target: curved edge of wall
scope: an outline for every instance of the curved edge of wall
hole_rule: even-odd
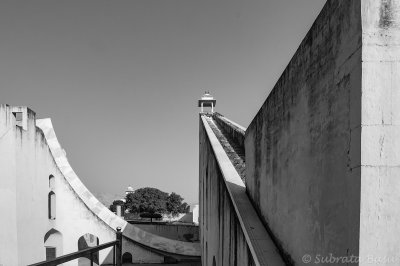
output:
[[[133,225],[128,223],[120,217],[113,213],[106,207],[89,191],[76,174],[67,160],[65,152],[58,141],[50,118],[44,119],[37,119],[36,122],[37,127],[41,129],[44,135],[54,160],[57,166],[67,182],[82,201],[93,213],[108,225],[111,229],[115,231],[117,227],[121,227],[124,236],[136,242],[152,249],[159,250],[164,252],[186,256],[200,256],[201,252],[199,243],[188,243],[186,242],[173,240],[155,235],[147,232]]]

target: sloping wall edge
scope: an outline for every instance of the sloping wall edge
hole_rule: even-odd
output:
[[[245,185],[228,157],[219,141],[212,130],[204,116],[201,116],[202,122],[205,129],[222,174],[239,222],[256,265],[285,265],[276,247],[262,223],[250,201],[246,193]]]
[[[191,243],[174,240],[158,236],[147,232],[133,225],[128,223],[120,217],[114,214],[97,199],[86,187],[79,178],[72,168],[67,159],[64,151],[58,141],[50,118],[44,119],[37,119],[36,124],[43,132],[52,155],[57,166],[67,182],[82,201],[91,211],[113,230],[116,230],[117,227],[121,227],[124,236],[140,244],[159,251],[186,256],[200,256],[200,247],[199,243]]]

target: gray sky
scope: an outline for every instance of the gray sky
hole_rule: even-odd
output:
[[[198,202],[198,110],[196,100],[208,89],[217,100],[216,110],[238,123],[247,127],[265,99],[323,6],[325,0],[146,0],[140,1],[128,0],[8,1],[0,2],[0,102],[14,105],[26,105],[35,110],[39,118],[51,117],[59,140],[77,174],[93,193],[122,194],[128,185],[138,188],[148,186],[180,194],[190,203]]]

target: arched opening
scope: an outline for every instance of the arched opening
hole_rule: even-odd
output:
[[[213,258],[213,266],[216,266],[216,260],[214,255]]]
[[[53,259],[62,255],[63,255],[63,243],[62,234],[58,231],[54,229],[51,229],[45,234],[44,239],[44,245],[45,249],[46,259],[47,260]]]
[[[87,233],[79,238],[78,241],[78,251],[89,248],[90,247],[94,247],[99,245],[99,238],[96,236],[89,233]],[[90,265],[90,255],[86,256],[88,257],[83,257],[78,259],[78,266],[85,266]],[[93,252],[93,262],[97,265],[99,265],[99,252],[95,252],[94,254]]]
[[[55,177],[52,175],[50,175],[49,178],[49,187],[50,189],[54,189],[55,187]]]
[[[128,252],[125,252],[122,257],[122,263],[132,263],[133,257],[132,259],[132,254]]]
[[[48,218],[53,220],[56,219],[56,195],[52,190],[48,195]]]

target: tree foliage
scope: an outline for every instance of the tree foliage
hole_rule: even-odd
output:
[[[162,214],[170,213],[176,215],[179,213],[185,213],[189,212],[189,207],[187,203],[183,202],[183,198],[179,195],[173,192],[170,194],[161,191],[155,188],[146,187],[146,188],[137,189],[135,192],[127,194],[126,199],[125,207],[132,213],[148,213],[153,214],[157,213]]]
[[[126,206],[130,212],[135,213],[140,213],[144,212],[153,213],[166,213],[166,200],[168,196],[168,193],[163,192],[155,188],[145,187],[147,188],[142,188],[137,190],[133,193],[129,193],[126,198]]]
[[[112,212],[116,212],[116,207],[117,205],[125,207],[123,206],[125,206],[125,202],[121,200],[114,200],[112,204],[112,206],[111,204],[109,208]]]
[[[167,212],[173,214],[173,215],[177,215],[179,213],[187,213],[187,207],[188,207],[187,203],[182,203],[183,199],[181,196],[173,192],[168,196],[166,204],[167,208]]]
[[[179,212],[180,213],[189,213],[190,211],[190,206],[185,202],[184,202],[180,205]]]

